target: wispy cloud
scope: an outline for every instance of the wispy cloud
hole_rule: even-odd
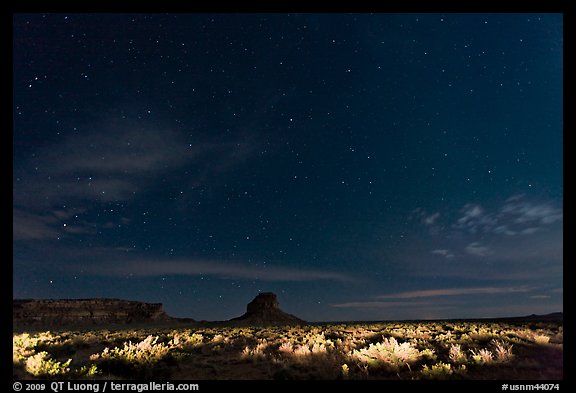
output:
[[[378,299],[401,299],[424,298],[444,296],[474,295],[479,294],[481,295],[494,294],[528,292],[534,288],[520,286],[522,287],[484,287],[462,288],[448,288],[428,290],[410,291],[390,294],[378,296]]]
[[[472,204],[466,204],[462,210],[463,212],[463,216],[457,220],[460,223],[465,223],[469,221],[473,220],[483,215],[484,211],[481,206]]]
[[[526,201],[521,197],[515,197],[507,200],[507,202],[501,209],[501,215],[507,217],[512,223],[519,224],[529,224],[533,226],[542,225],[549,225],[562,220],[563,216],[561,209],[555,207],[548,203],[540,203],[538,204]]]
[[[453,228],[466,231],[470,233],[475,234],[483,232],[484,233],[490,231],[497,224],[498,220],[494,215],[487,212],[479,205],[475,204],[466,204],[461,210],[461,215],[452,226]]]
[[[170,275],[213,276],[224,278],[244,279],[270,281],[309,281],[324,280],[342,282],[352,282],[357,280],[352,277],[337,272],[318,270],[309,270],[271,266],[264,268],[246,264],[212,260],[143,260],[136,259],[125,261],[120,264],[106,263],[98,263],[83,267],[84,271],[97,275],[112,276],[165,276]]]
[[[425,225],[433,225],[440,216],[440,212],[439,214],[438,212],[431,215],[424,217],[424,219],[423,221]]]
[[[424,299],[440,297],[478,295],[490,295],[520,293],[531,292],[534,288],[525,286],[519,287],[483,287],[461,288],[447,288],[428,290],[408,291],[376,296],[376,300],[348,302],[333,304],[330,306],[340,308],[357,308],[361,309],[380,308],[396,309],[420,307],[435,307],[439,306],[438,300],[430,301],[422,301],[417,299]],[[443,307],[450,307],[450,303],[443,303]]]
[[[430,305],[430,303],[426,302],[393,302],[371,301],[366,301],[362,302],[350,302],[334,304],[331,304],[332,307],[341,308],[386,308],[409,307],[418,307]]]
[[[465,250],[468,254],[481,257],[484,257],[492,254],[492,250],[488,247],[484,246],[477,242],[475,242],[468,244],[465,248]]]
[[[135,124],[128,127],[113,123],[102,125],[103,132],[97,130],[73,136],[57,144],[46,147],[35,153],[32,158],[15,171],[14,198],[15,205],[22,207],[37,206],[56,206],[63,201],[88,200],[104,202],[129,200],[153,181],[163,174],[188,165],[194,166],[193,174],[188,177],[190,181],[200,182],[245,160],[250,155],[254,145],[253,141],[231,140],[224,142],[198,138],[186,139],[183,134],[159,127]]]
[[[423,224],[427,226],[431,226],[434,225],[440,216],[440,212],[431,213],[431,214],[427,212],[422,208],[417,208],[410,212],[410,214],[409,218],[413,219],[417,219]]]
[[[61,234],[74,235],[91,234],[97,231],[96,224],[77,219],[77,215],[86,212],[86,206],[94,207],[101,203],[127,201],[146,191],[150,185],[176,169],[190,169],[190,175],[185,178],[193,185],[204,182],[246,160],[257,144],[254,138],[243,140],[213,141],[206,138],[185,138],[184,134],[160,127],[139,124],[121,125],[112,121],[90,130],[69,137],[59,143],[43,147],[32,154],[30,158],[14,170],[13,198],[13,239],[19,241],[57,240]],[[110,227],[117,223],[106,223]]]
[[[51,214],[55,216],[57,218],[61,220],[64,220],[69,219],[80,214],[84,213],[86,210],[85,208],[60,208],[52,211]]]
[[[55,225],[58,220],[56,217],[50,215],[40,214],[36,214],[24,211],[20,209],[13,209],[13,240],[17,241],[26,240],[37,240],[56,239],[60,232]]]
[[[447,259],[461,260],[466,257],[502,257],[506,255],[510,256],[512,250],[520,255],[527,255],[516,245],[524,237],[534,243],[543,243],[539,240],[552,232],[556,238],[561,231],[556,224],[561,223],[563,219],[562,208],[557,206],[552,200],[544,200],[538,201],[530,200],[524,195],[515,195],[492,207],[486,207],[476,203],[467,203],[457,211],[455,216],[449,212],[445,214],[438,212],[431,214],[427,212],[422,208],[416,208],[410,212],[409,218],[418,221],[433,236],[443,242],[435,241],[434,247],[430,252],[434,255],[443,256]],[[533,258],[543,252],[532,252],[528,257]],[[438,235],[445,235],[444,240]],[[554,240],[554,244],[558,244],[558,240]]]
[[[516,231],[511,230],[507,225],[499,225],[493,229],[493,233],[497,235],[504,234],[509,236],[513,236],[518,234],[518,232]]]
[[[443,256],[448,259],[454,258],[454,255],[450,250],[446,249],[436,249],[431,251],[432,254],[439,255]]]
[[[489,234],[513,236],[518,235],[531,235],[545,229],[549,225],[562,221],[563,217],[562,209],[556,207],[550,202],[538,202],[527,201],[523,195],[517,195],[507,199],[501,207],[488,210],[477,204],[466,204],[461,210],[461,215],[451,226],[453,229],[460,230],[473,234]]]
[[[98,228],[105,229],[115,228],[122,224],[127,223],[126,218],[121,217],[116,221],[109,221],[102,225],[87,220],[82,218],[87,209],[81,208],[60,208],[52,210],[48,210],[38,213],[33,209],[25,210],[21,208],[13,208],[13,241],[30,241],[57,240],[67,235],[71,236],[93,234],[97,233]]]

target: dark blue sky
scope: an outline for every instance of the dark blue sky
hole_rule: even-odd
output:
[[[309,321],[491,317],[562,311],[563,240],[562,124],[563,24],[561,14],[14,14],[13,196],[13,294],[15,298],[69,298],[112,297],[163,303],[170,315],[212,320],[238,317],[258,291],[277,292],[282,309]]]

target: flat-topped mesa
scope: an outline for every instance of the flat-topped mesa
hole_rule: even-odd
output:
[[[161,303],[148,303],[116,299],[14,299],[13,304],[13,323],[21,325],[77,325],[124,324],[136,322],[152,322],[167,321],[171,319],[165,312]]]
[[[284,312],[279,308],[279,304],[277,300],[277,296],[273,293],[269,292],[264,292],[257,295],[247,306],[247,312],[239,317],[231,319],[231,321],[257,325],[270,325],[293,324],[305,324],[306,322],[293,315]]]

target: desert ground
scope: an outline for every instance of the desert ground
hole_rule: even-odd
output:
[[[197,323],[177,326],[119,327],[103,329],[34,330],[15,329],[13,336],[13,377],[19,379],[84,379],[209,380],[407,380],[434,379],[483,380],[561,380],[563,376],[563,324],[559,322],[473,322],[405,322],[310,324],[297,326],[255,327],[201,325]]]

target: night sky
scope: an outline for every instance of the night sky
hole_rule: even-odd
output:
[[[562,126],[563,23],[561,14],[14,14],[13,22],[13,298],[118,298],[163,303],[169,315],[216,321],[239,316],[260,290],[276,292],[282,309],[308,321],[375,320],[492,317],[550,313],[563,310],[563,133]]]

